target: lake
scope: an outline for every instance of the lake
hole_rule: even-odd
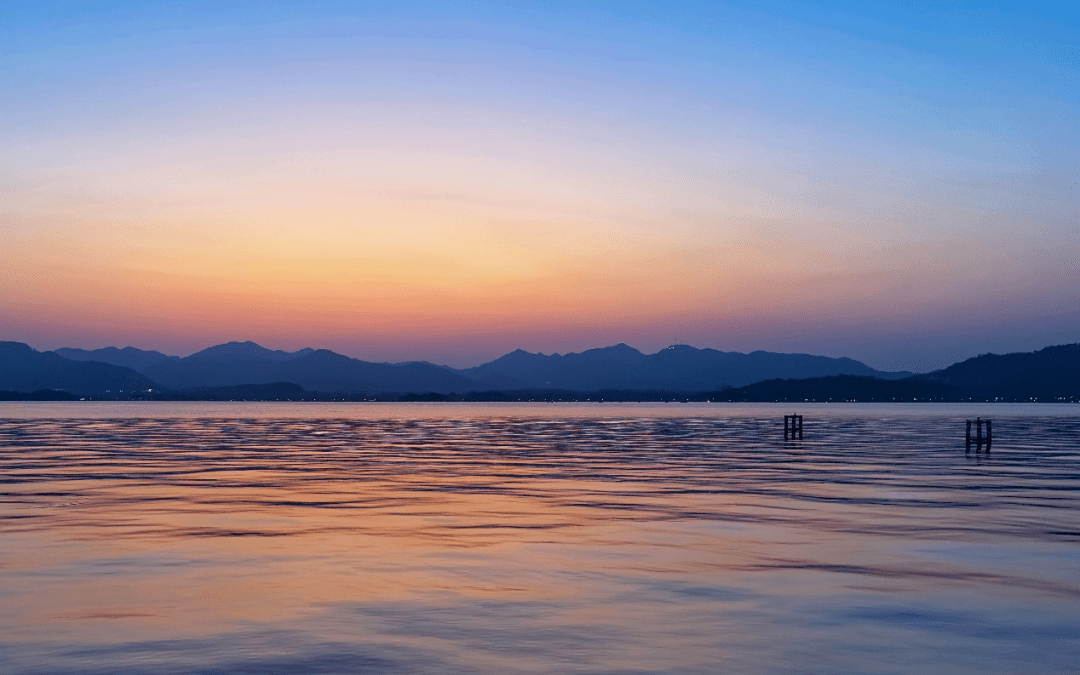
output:
[[[503,673],[836,673],[1080,673],[1080,405],[811,404],[429,404],[79,403],[0,403],[0,673],[98,674]],[[979,416],[995,420],[992,450],[964,450],[964,421]],[[803,441],[784,441],[781,419],[794,411],[806,415]]]

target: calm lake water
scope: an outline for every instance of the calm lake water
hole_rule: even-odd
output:
[[[1020,405],[612,405],[192,404],[0,403],[0,672],[65,674],[542,673],[1080,673],[1080,406]],[[991,452],[964,452],[964,419],[993,417],[995,441]],[[806,414],[804,441],[784,442],[781,416],[794,411]]]

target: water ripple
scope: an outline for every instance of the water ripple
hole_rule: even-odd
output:
[[[1080,418],[1067,415],[1012,415],[996,419],[992,451],[964,451],[962,415],[824,415],[807,421],[805,441],[783,441],[775,416],[658,414],[515,416],[497,407],[472,416],[359,415],[230,417],[0,418],[0,673],[321,672],[783,673],[981,672],[1068,672],[1080,658]],[[1025,648],[1001,637],[1024,634]]]

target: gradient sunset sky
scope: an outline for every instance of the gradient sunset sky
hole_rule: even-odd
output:
[[[0,3],[0,335],[42,349],[131,345],[183,355],[223,341],[251,339],[271,348],[324,347],[371,361],[425,360],[473,366],[514,349],[563,353],[623,342],[650,352],[676,342],[720,349],[793,351],[858,358],[877,368],[926,371],[978,353],[1027,350],[1080,340],[1080,20],[1068,3],[512,2],[7,2]]]

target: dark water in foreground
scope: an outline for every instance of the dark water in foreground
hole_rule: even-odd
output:
[[[1080,673],[1080,406],[806,407],[806,440],[783,442],[780,407],[656,406],[170,405],[11,404],[0,409],[0,673],[74,673]],[[995,442],[991,453],[964,453],[963,419],[993,415]]]

